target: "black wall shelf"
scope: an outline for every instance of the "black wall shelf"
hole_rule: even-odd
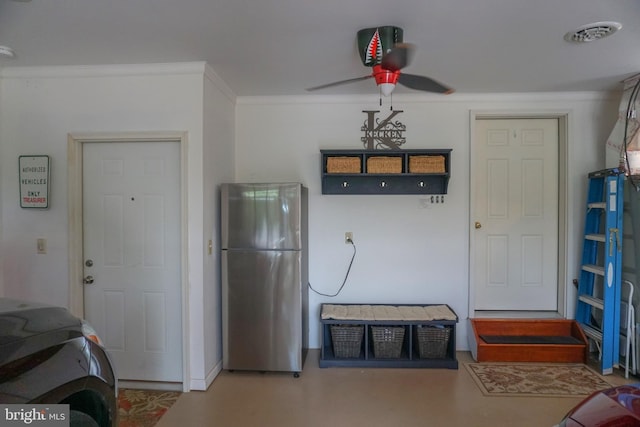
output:
[[[448,184],[450,176],[450,159],[451,149],[414,149],[410,150],[321,150],[322,194],[344,195],[356,194],[447,194]],[[421,172],[414,173],[410,169],[411,156],[444,156],[444,172],[427,173]],[[367,161],[371,158],[380,156],[391,157],[398,157],[402,169],[393,173],[373,173],[367,169]],[[344,157],[360,159],[360,172],[328,172],[327,163],[331,157]]]

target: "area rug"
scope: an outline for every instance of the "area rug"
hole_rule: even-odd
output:
[[[482,392],[486,396],[558,397],[584,397],[595,391],[611,387],[611,385],[605,381],[594,371],[584,364],[550,364],[528,363],[465,363],[466,368]]]
[[[151,427],[155,425],[165,413],[175,402],[182,393],[179,392],[131,389],[118,389],[119,420],[118,427]]]

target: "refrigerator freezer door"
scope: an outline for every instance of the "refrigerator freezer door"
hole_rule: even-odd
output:
[[[303,345],[301,277],[302,255],[301,251],[270,251],[222,250],[223,353],[223,368],[230,370],[253,370],[298,372],[302,370],[302,349]]]
[[[285,183],[281,184],[221,184],[221,249],[248,249],[246,248],[281,250],[295,250],[302,249],[301,223],[302,207],[302,185],[297,183]]]

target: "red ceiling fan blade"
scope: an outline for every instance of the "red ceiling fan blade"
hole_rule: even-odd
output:
[[[401,69],[407,66],[410,61],[412,53],[414,49],[414,45],[407,43],[398,43],[387,53],[383,56],[381,64],[384,69],[392,71],[396,71]]]
[[[364,80],[369,79],[373,77],[373,75],[368,75],[366,76],[360,77],[344,80],[326,84],[309,88],[305,89],[308,91],[313,91],[330,87],[337,86],[350,83]]]
[[[409,88],[417,90],[446,94],[454,93],[454,89],[446,86],[430,78],[423,76],[401,73],[397,82]]]

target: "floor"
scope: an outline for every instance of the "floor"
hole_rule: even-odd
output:
[[[342,427],[441,426],[490,427],[512,425],[523,427],[553,426],[561,420],[568,410],[583,399],[577,398],[484,397],[462,364],[473,361],[469,352],[458,352],[457,356],[460,366],[458,370],[434,369],[318,368],[319,350],[311,350],[308,355],[303,371],[298,379],[285,373],[221,372],[207,392],[192,392],[183,394],[155,427],[189,427],[193,426],[240,427]],[[625,379],[623,373],[617,371],[605,377],[606,381],[614,385],[638,381],[638,377]]]

